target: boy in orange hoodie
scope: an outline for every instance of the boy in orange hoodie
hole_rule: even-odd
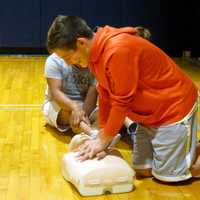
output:
[[[101,129],[98,139],[86,141],[80,148],[80,160],[90,159],[96,156],[99,157],[106,148],[122,126],[126,116],[139,124],[134,138],[133,161],[133,165],[137,174],[145,177],[153,175],[157,179],[168,182],[173,182],[186,180],[194,176],[200,175],[200,156],[196,152],[197,112],[197,89],[189,77],[184,73],[181,70],[174,61],[167,56],[163,51],[148,41],[140,37],[136,29],[130,27],[122,28],[117,28],[106,26],[102,28],[98,28],[97,32],[93,33],[84,20],[78,17],[72,16],[58,16],[54,21],[49,30],[47,41],[47,47],[69,63],[77,65],[81,67],[88,66],[98,81],[99,103],[99,121]]]

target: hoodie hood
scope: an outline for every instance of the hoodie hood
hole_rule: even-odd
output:
[[[98,28],[98,29],[95,36],[94,41],[91,52],[90,61],[92,63],[96,62],[99,58],[99,57],[102,53],[105,47],[107,42],[112,38],[120,34],[125,33],[135,35],[137,34],[137,30],[132,27],[116,28],[108,26],[104,26],[106,27],[102,27]]]

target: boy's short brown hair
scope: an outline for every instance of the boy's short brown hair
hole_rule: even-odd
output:
[[[91,29],[84,20],[76,16],[66,16],[58,15],[54,20],[51,26],[50,27],[48,32],[46,45],[48,50],[51,51],[56,48],[62,48],[75,49],[76,47],[76,41],[78,37],[84,37],[90,39],[93,37],[93,32]]]

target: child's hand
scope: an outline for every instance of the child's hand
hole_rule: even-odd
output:
[[[82,108],[81,106],[77,106],[72,110],[71,115],[71,125],[75,127],[78,127],[80,122],[83,121],[83,118],[84,120],[86,115],[85,112]]]
[[[70,121],[70,125],[74,133],[80,133],[86,131],[81,127],[80,123],[83,122],[89,127],[91,126],[89,118],[87,117],[85,111],[81,108],[77,109],[74,109],[71,114]]]
[[[91,126],[90,121],[86,114],[85,114],[82,119],[81,121],[85,122],[88,126]]]

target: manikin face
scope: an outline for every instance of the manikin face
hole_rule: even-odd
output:
[[[78,38],[76,43],[77,47],[76,49],[68,49],[64,48],[60,49],[55,49],[54,51],[60,58],[64,59],[67,64],[74,65],[84,68],[88,67],[89,56],[90,42],[90,41],[84,38]]]

